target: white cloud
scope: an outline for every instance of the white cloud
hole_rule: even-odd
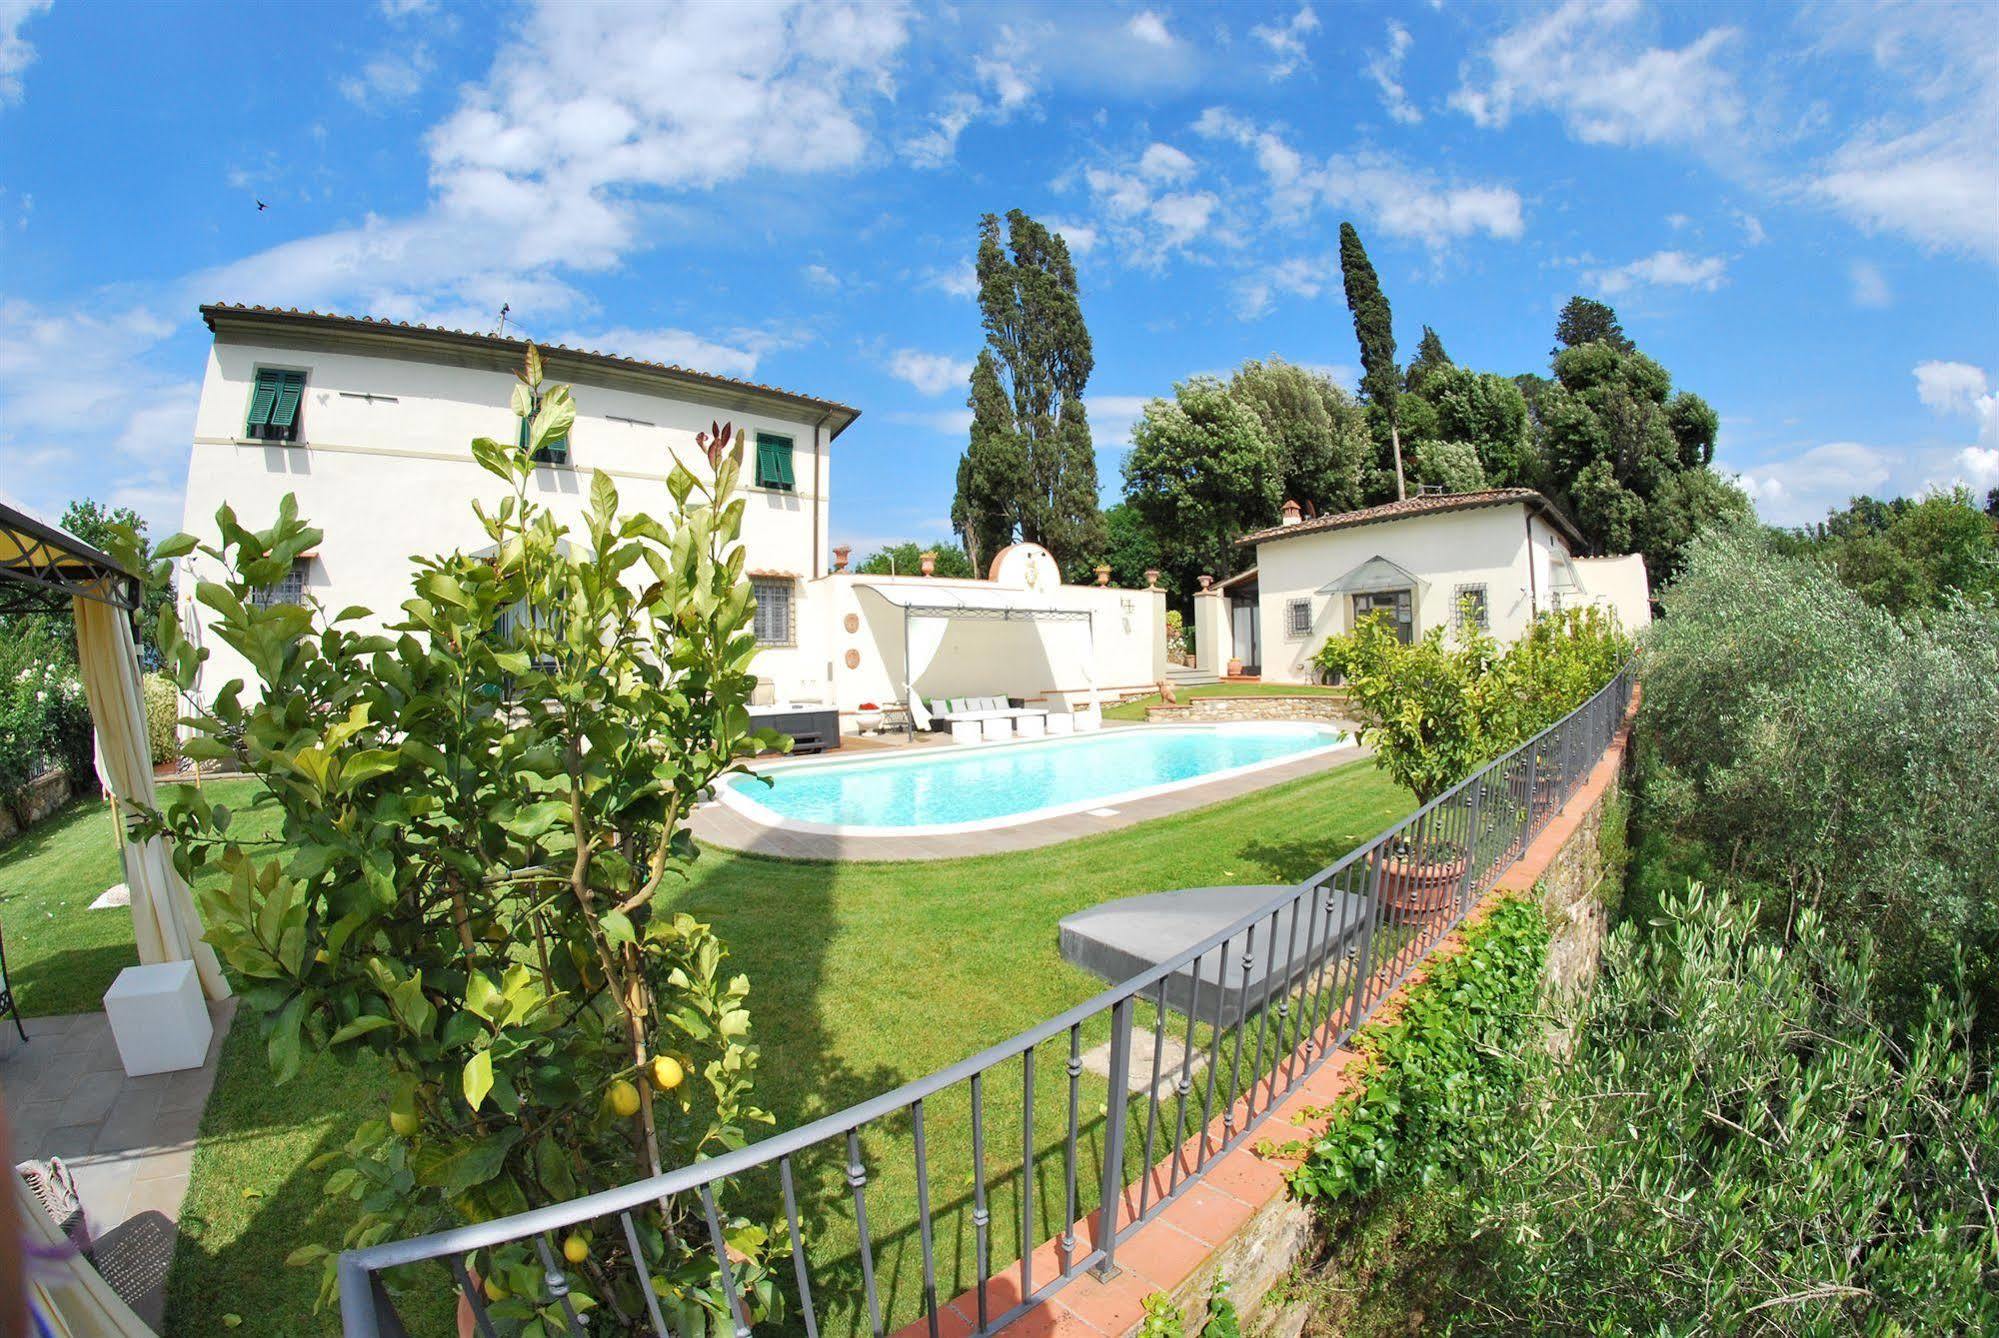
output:
[[[1317,257],[1296,257],[1288,258],[1244,278],[1237,286],[1237,314],[1240,319],[1249,320],[1268,312],[1275,296],[1281,293],[1310,300],[1318,297],[1332,286],[1337,272],[1333,258],[1329,255]]]
[[[504,300],[530,322],[586,305],[563,273],[609,269],[647,241],[646,217],[670,194],[704,191],[750,177],[835,171],[858,166],[870,150],[872,105],[892,91],[892,70],[907,37],[907,12],[894,5],[782,4],[645,9],[581,2],[537,7],[504,42],[485,80],[466,89],[457,110],[427,136],[433,199],[419,213],[399,218],[368,217],[354,226],[290,242],[196,277],[201,294],[282,305],[358,307],[384,316],[488,320]]]
[[[1737,219],[1747,245],[1752,246],[1762,245],[1767,239],[1767,234],[1759,218],[1747,213],[1738,213]]]
[[[1877,266],[1865,260],[1856,260],[1849,265],[1848,272],[1851,288],[1852,299],[1856,305],[1866,308],[1885,308],[1893,302],[1893,293],[1885,277]]]
[[[1585,281],[1606,296],[1614,296],[1641,287],[1684,287],[1713,292],[1726,281],[1726,261],[1720,257],[1712,256],[1703,257],[1676,250],[1664,250],[1617,267],[1592,271],[1584,275]]]
[[[826,266],[818,263],[811,263],[802,267],[801,274],[806,283],[815,288],[826,291],[836,290],[842,286],[839,276]]]
[[[908,411],[892,411],[886,415],[888,420],[900,424],[920,427],[937,435],[956,438],[962,441],[968,438],[973,415],[969,407],[942,410],[916,412]]]
[[[1073,256],[1087,255],[1094,250],[1099,240],[1098,229],[1087,224],[1051,216],[1043,220],[1048,230],[1062,237]]]
[[[1402,69],[1413,40],[1407,29],[1398,22],[1391,20],[1387,23],[1388,46],[1384,51],[1369,53],[1366,72],[1380,90],[1383,106],[1393,120],[1405,124],[1419,124],[1423,118],[1421,111],[1410,101],[1402,84]]]
[[[20,34],[29,19],[47,11],[53,0],[0,0],[0,107],[18,103],[24,94],[22,76],[37,55],[34,46]]]
[[[925,395],[938,395],[967,384],[973,365],[971,361],[953,358],[947,355],[901,348],[892,354],[888,367],[890,373]]]
[[[339,80],[337,86],[342,96],[357,106],[370,110],[408,101],[422,91],[426,79],[435,65],[426,47],[419,44],[407,51],[384,51],[366,62],[359,73]]]
[[[1961,362],[1925,361],[1913,369],[1919,401],[1934,412],[1948,416],[1968,416],[1976,420],[1978,440],[1986,446],[1999,446],[1999,394],[1989,389],[1989,379],[1984,369]]]
[[[1525,231],[1521,198],[1511,187],[1442,178],[1401,158],[1374,150],[1334,153],[1318,164],[1296,151],[1277,133],[1222,108],[1208,108],[1195,123],[1197,134],[1247,147],[1265,179],[1267,201],[1273,217],[1282,222],[1303,222],[1317,204],[1346,216],[1359,215],[1374,230],[1396,238],[1420,241],[1435,251],[1457,240],[1480,234],[1504,240],[1517,239]]]
[[[904,159],[914,166],[927,169],[941,168],[954,160],[958,140],[965,130],[981,119],[1003,125],[1016,110],[1028,104],[1037,90],[1037,70],[998,54],[1000,50],[1018,50],[1030,46],[1012,27],[1001,27],[994,50],[974,58],[972,65],[975,89],[955,91],[947,95],[930,119],[930,129],[904,139],[898,147]]]
[[[1814,447],[1795,456],[1755,466],[1743,472],[1737,480],[1751,498],[1763,520],[1775,525],[1798,525],[1823,518],[1827,511],[1860,494],[1878,494],[1893,474],[1895,458],[1891,453],[1859,443],[1837,442]]]
[[[1813,16],[1822,51],[1865,62],[1859,69],[1839,71],[1843,80],[1862,93],[1865,115],[1839,145],[1807,174],[1800,193],[1846,215],[1866,230],[1896,232],[1925,246],[1999,261],[1999,155],[1992,151],[1993,126],[1999,122],[1999,42],[1993,39],[1993,13],[1988,5],[1907,4],[1825,7]]]
[[[1127,29],[1132,36],[1147,45],[1163,48],[1170,48],[1176,44],[1176,40],[1169,30],[1164,19],[1156,11],[1146,10],[1134,15],[1128,22]]]
[[[976,296],[979,286],[975,268],[970,261],[963,261],[950,268],[932,271],[922,281],[924,286],[960,298],[970,298]],[[1070,244],[1074,250],[1075,244],[1072,240]]]
[[[1305,39],[1322,25],[1310,4],[1303,4],[1286,23],[1256,24],[1250,30],[1251,36],[1265,45],[1271,53],[1270,77],[1273,82],[1282,81],[1310,62]]]
[[[1999,487],[1999,447],[1986,448],[1968,447],[1959,452],[1956,461],[1967,485],[1976,491]]]
[[[436,0],[378,0],[378,8],[383,15],[393,20],[429,12],[435,8]]]
[[[1503,128],[1517,111],[1543,110],[1560,117],[1573,137],[1587,144],[1673,144],[1709,147],[1739,128],[1746,114],[1737,83],[1723,58],[1741,35],[1735,28],[1713,27],[1680,49],[1647,45],[1645,13],[1638,0],[1570,0],[1551,11],[1537,11],[1500,34],[1465,70],[1448,103],[1484,128]]]
[[[1138,162],[1138,174],[1151,183],[1179,183],[1188,179],[1195,173],[1195,163],[1188,155],[1176,148],[1161,142],[1154,142],[1144,151]]]
[[[1090,423],[1093,443],[1098,450],[1119,449],[1129,446],[1131,427],[1142,415],[1145,406],[1152,398],[1147,396],[1094,395],[1086,397],[1085,406]]]

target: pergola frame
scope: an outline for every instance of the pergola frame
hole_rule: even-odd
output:
[[[1095,648],[1094,611],[1045,608],[973,608],[957,605],[903,605],[904,684],[906,693],[913,697],[915,693],[909,649],[911,620],[916,617],[961,618],[984,621],[1017,621],[1082,622],[1089,624],[1092,654]]]
[[[141,579],[109,556],[69,534],[0,503],[0,613],[69,613],[72,599],[83,598],[133,612],[139,609]]]

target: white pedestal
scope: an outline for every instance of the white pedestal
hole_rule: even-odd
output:
[[[1066,735],[1074,732],[1075,722],[1072,714],[1062,711],[1049,713],[1045,725],[1046,733],[1050,735]]]
[[[201,1067],[212,1036],[212,1026],[193,962],[183,961],[125,968],[102,999],[126,1075],[139,1076]]]
[[[999,742],[1011,739],[1014,734],[1014,721],[1009,718],[995,718],[984,721],[984,739],[989,742]]]
[[[1016,719],[1016,729],[1021,738],[1040,738],[1046,734],[1046,717],[1042,715],[1024,715]]]
[[[1074,727],[1077,732],[1085,732],[1097,730],[1101,727],[1103,721],[1099,710],[1089,708],[1085,708],[1074,713]]]
[[[976,743],[982,740],[983,734],[980,721],[975,720],[952,720],[949,726],[954,743]]]

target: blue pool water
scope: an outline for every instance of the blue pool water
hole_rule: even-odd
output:
[[[736,798],[767,810],[759,817],[785,825],[921,829],[1004,820],[1051,809],[1069,811],[1099,805],[1149,788],[1194,781],[1220,772],[1274,762],[1342,742],[1340,731],[1309,724],[1276,722],[1178,728],[1111,730],[1066,739],[998,746],[971,745],[925,750],[912,757],[774,768],[765,773],[773,783],[741,776],[726,781]]]

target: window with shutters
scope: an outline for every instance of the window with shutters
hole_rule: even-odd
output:
[[[288,573],[278,582],[251,590],[251,603],[257,607],[265,608],[281,604],[299,606],[304,605],[310,557],[300,557],[294,560]]]
[[[295,443],[300,437],[305,371],[259,367],[256,373],[245,431],[246,438]]]
[[[567,464],[569,459],[569,443],[566,435],[553,440],[531,455],[535,463],[555,464]],[[536,396],[534,408],[529,417],[520,421],[518,440],[519,449],[525,451],[529,450],[533,413],[539,411],[540,401]]]
[[[755,482],[758,487],[791,492],[795,487],[793,465],[793,442],[789,438],[760,432],[757,436],[757,460]]]
[[[1286,633],[1290,639],[1303,639],[1309,635],[1312,627],[1312,611],[1310,598],[1299,598],[1288,601],[1286,611]]]
[[[1489,631],[1488,587],[1484,584],[1457,585],[1454,594],[1454,613],[1457,627],[1460,633]]]
[[[793,606],[794,582],[783,578],[754,578],[752,582],[755,602],[754,633],[759,645],[784,646],[793,644]]]

